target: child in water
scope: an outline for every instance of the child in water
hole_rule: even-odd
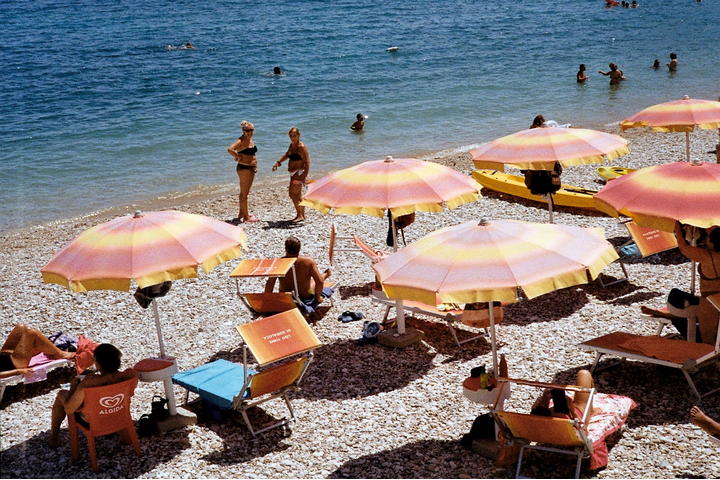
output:
[[[578,83],[585,83],[585,82],[588,78],[585,72],[586,68],[585,64],[580,64],[579,66],[579,70],[576,75],[577,84]]]
[[[668,68],[670,72],[673,72],[677,70],[678,62],[676,53],[672,52],[671,54],[670,52],[670,57],[671,61],[667,65]]]
[[[358,113],[356,116],[356,120],[350,127],[351,130],[356,131],[362,131],[364,128],[364,121],[365,117],[362,113]]]

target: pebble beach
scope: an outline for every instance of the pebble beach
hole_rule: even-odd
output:
[[[369,261],[357,252],[338,252],[332,267],[328,259],[328,238],[333,223],[341,235],[355,233],[376,249],[383,249],[388,220],[365,216],[323,215],[309,208],[303,225],[287,224],[294,212],[287,196],[287,178],[255,184],[250,197],[250,210],[262,221],[244,226],[250,250],[241,258],[282,256],[284,238],[295,234],[302,242],[302,254],[315,258],[321,270],[330,267],[338,290],[313,329],[321,341],[299,390],[291,395],[296,418],[287,436],[279,428],[253,438],[237,415],[218,423],[201,417],[197,425],[142,439],[140,458],[113,436],[98,439],[99,474],[90,471],[83,442],[81,462],[72,464],[64,425],[59,449],[47,447],[52,402],[61,385],[72,379],[72,369],[53,370],[46,382],[8,388],[0,407],[0,449],[2,478],[198,478],[513,478],[514,470],[497,469],[491,460],[461,446],[459,440],[485,408],[462,397],[462,382],[474,366],[492,363],[488,338],[456,346],[446,324],[420,316],[409,317],[406,324],[423,332],[423,340],[405,349],[391,349],[378,345],[358,345],[363,322],[340,323],[336,318],[346,310],[362,312],[368,320],[382,320],[384,307],[371,303],[370,287],[374,277]],[[4,338],[17,321],[49,334],[62,330],[120,347],[125,368],[158,352],[151,311],[140,309],[130,292],[98,291],[77,295],[57,285],[42,284],[40,270],[53,254],[87,228],[136,209],[171,208],[227,220],[237,214],[237,184],[229,184],[195,195],[179,196],[145,205],[125,206],[5,233],[0,236],[1,334]],[[510,377],[571,384],[577,370],[591,366],[594,356],[578,348],[577,343],[617,330],[650,335],[656,324],[640,316],[640,305],[662,307],[671,287],[689,289],[691,263],[675,249],[628,264],[629,281],[604,288],[596,281],[509,305],[497,330],[499,353],[507,356]],[[595,478],[720,478],[718,447],[689,419],[689,408],[697,404],[711,417],[720,419],[720,392],[696,401],[680,371],[630,361],[594,374],[598,392],[627,395],[637,402],[622,433],[612,436],[608,468],[580,475]],[[235,284],[229,277],[239,258],[198,277],[174,282],[170,293],[159,301],[162,328],[168,353],[177,357],[180,369],[189,369],[219,358],[242,361],[241,340],[234,326],[254,319],[235,293]],[[441,227],[484,218],[548,222],[547,206],[485,190],[478,201],[438,213],[420,213],[405,233],[408,244]],[[685,135],[630,131],[621,134],[629,140],[631,153],[612,163],[636,169],[685,159]],[[614,217],[558,206],[554,222],[585,227],[602,227],[611,243],[619,246],[629,235]],[[564,478],[573,475],[573,462],[564,456],[532,455],[523,473],[544,478]],[[691,133],[692,158],[713,163],[718,131],[698,131]],[[600,190],[595,165],[564,168],[563,183]],[[149,412],[152,395],[164,393],[159,383],[139,383],[131,405],[134,420]],[[425,157],[468,174],[474,169],[467,153],[439,153]],[[505,406],[516,411],[528,411],[539,390],[518,387]],[[276,399],[250,413],[259,424],[286,415],[284,404]],[[719,361],[696,372],[701,390],[720,387]],[[246,292],[262,292],[262,280],[244,280],[240,288]],[[606,277],[619,277],[620,270],[616,263],[603,270]],[[459,326],[460,339],[473,335],[473,330]],[[185,390],[174,388],[179,404]]]

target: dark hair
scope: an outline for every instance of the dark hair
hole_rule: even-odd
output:
[[[712,243],[715,251],[720,253],[720,227],[716,227],[709,231],[708,235],[709,239]]]
[[[553,410],[555,413],[568,414],[568,416],[570,412],[569,407],[567,403],[567,399],[565,395],[565,391],[561,389],[552,389],[550,393],[553,401]]]
[[[275,66],[273,69],[273,73],[276,74],[281,74],[282,72],[281,68],[279,66]]]
[[[358,120],[362,120],[364,119],[364,115],[362,113],[358,113],[356,116],[357,121]]]
[[[94,351],[94,358],[101,370],[105,373],[114,373],[118,371],[120,367],[121,359],[122,354],[116,347],[110,344],[104,343],[97,346]]]
[[[531,415],[545,416],[549,417],[552,416],[552,412],[548,407],[542,406],[539,406],[532,408],[530,412]]]
[[[670,57],[671,59],[675,59],[677,58],[677,54],[673,52],[671,54],[670,52]]]
[[[545,120],[543,116],[544,115],[538,115],[533,119],[532,126],[535,127],[540,127],[544,124]]]
[[[298,255],[300,251],[301,246],[301,242],[298,238],[294,236],[289,236],[285,242],[285,246],[286,254],[291,255]]]
[[[586,65],[584,63],[579,65],[579,70],[584,70],[586,69]]]

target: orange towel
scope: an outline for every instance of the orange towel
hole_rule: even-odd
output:
[[[85,370],[94,365],[94,357],[93,353],[95,349],[99,344],[82,335],[78,335],[78,345],[76,355],[74,358],[77,374],[82,374]]]

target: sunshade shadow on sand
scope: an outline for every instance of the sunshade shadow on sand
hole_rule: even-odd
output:
[[[338,290],[339,297],[342,301],[352,297],[370,297],[372,293],[372,287],[374,284],[374,282],[368,282],[364,284],[345,286],[340,286]]]
[[[504,318],[502,324],[513,325],[526,325],[530,323],[556,321],[566,317],[581,309],[589,301],[586,292],[580,287],[570,287],[561,290],[557,290],[531,299],[524,299],[512,304],[505,306]]]
[[[283,442],[290,432],[290,427],[287,432],[282,428],[275,428],[253,437],[245,425],[239,413],[232,411],[227,413],[225,418],[221,421],[202,421],[201,426],[213,431],[218,437],[222,438],[223,444],[222,450],[212,452],[202,457],[204,461],[218,465],[231,465],[245,462],[275,452],[280,452],[289,448],[289,444]],[[276,422],[280,419],[267,414],[261,407],[248,409],[248,414],[253,425],[260,427],[266,424]],[[197,409],[199,416],[202,415],[201,409]]]
[[[48,434],[44,433],[36,435],[25,441],[2,451],[2,478],[135,478],[153,470],[159,465],[167,462],[191,447],[186,430],[179,430],[147,438],[140,438],[141,456],[137,456],[129,445],[121,444],[116,434],[96,438],[99,472],[95,474],[90,468],[85,438],[81,433],[79,442],[80,458],[76,464],[72,463],[68,441],[68,430],[64,428],[60,430],[61,445],[56,449],[49,448],[47,444]],[[49,409],[47,413],[49,424]]]
[[[476,453],[465,449],[461,446],[459,440],[424,440],[406,444],[398,448],[372,453],[348,461],[334,471],[328,474],[328,478],[495,478],[498,474],[493,471],[492,462]]]
[[[585,285],[583,289],[590,295],[604,302],[608,302],[614,305],[630,305],[636,303],[644,302],[661,297],[663,304],[668,292],[662,292],[647,290],[642,286],[634,284],[631,278],[627,281],[604,287],[596,282]]]
[[[430,352],[427,346],[419,343],[405,349],[391,349],[375,344],[359,345],[354,341],[338,341],[333,343],[323,345],[315,350],[314,359],[310,364],[307,372],[300,385],[301,389],[292,396],[309,400],[337,400],[370,397],[379,393],[393,391],[404,387],[427,372],[432,368],[432,360],[435,354]],[[353,356],[353,362],[345,363],[343,359]]]
[[[261,228],[264,230],[278,229],[287,230],[293,230],[302,227],[302,223],[292,222],[288,220],[283,221],[267,221],[267,225],[263,225]]]
[[[0,408],[0,412],[13,403],[34,397],[44,395],[59,388],[62,383],[69,383],[76,373],[74,367],[56,368],[48,373],[47,379],[42,381],[28,384],[23,383],[6,387]]]
[[[593,373],[597,392],[628,396],[637,402],[638,406],[630,414],[627,424],[630,428],[649,425],[686,424],[690,423],[689,410],[694,405],[716,405],[720,393],[712,394],[699,402],[690,389],[687,382],[679,369],[627,360],[620,362],[618,358],[599,361],[598,370]],[[717,374],[717,365],[708,365],[693,375],[701,392],[720,386],[720,378]],[[556,373],[553,378],[553,382],[564,383],[573,383],[577,371],[582,368],[589,369],[590,365],[578,366]]]
[[[429,320],[422,318],[411,316],[406,317],[406,318],[406,325],[418,329],[424,333],[422,341],[431,347],[438,353],[448,357],[441,363],[447,363],[457,361],[466,361],[491,352],[490,338],[489,335],[463,344],[458,346],[455,342],[445,320]],[[479,329],[467,330],[460,324],[455,324],[455,330],[459,340],[462,341],[475,336],[483,331]],[[498,340],[498,348],[505,344]]]

